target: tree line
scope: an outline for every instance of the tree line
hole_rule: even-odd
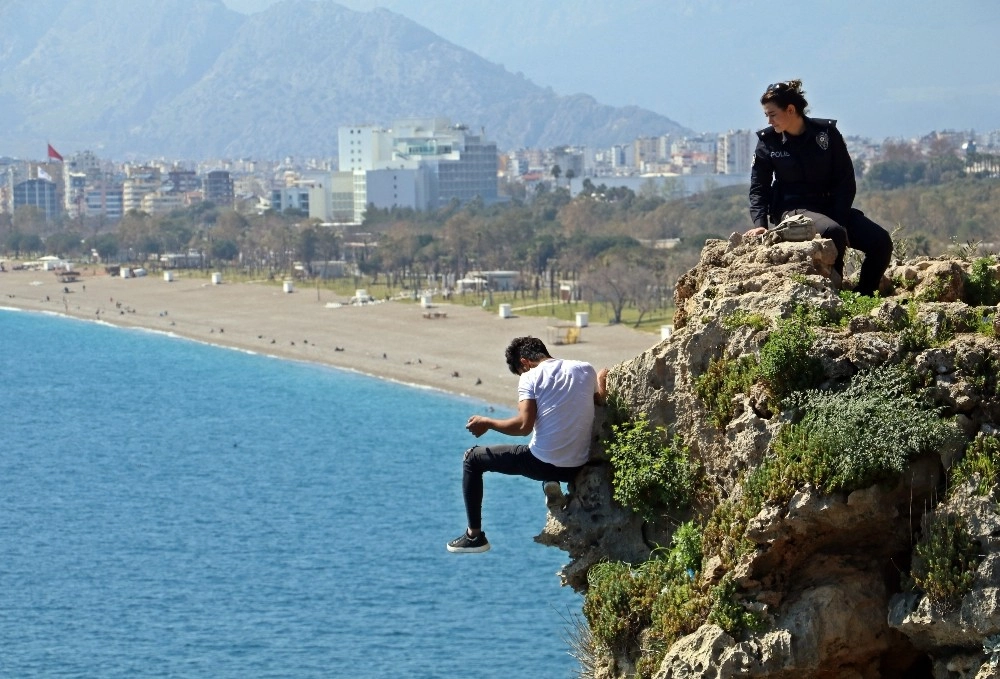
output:
[[[650,183],[637,191],[585,181],[582,193],[572,198],[567,188],[542,182],[532,194],[488,207],[478,200],[461,206],[457,201],[435,211],[369,208],[363,226],[348,229],[323,225],[298,211],[245,215],[207,202],[160,216],[131,211],[113,226],[96,220],[45,220],[38,208],[26,207],[0,217],[0,231],[7,254],[17,257],[44,252],[69,257],[97,254],[102,261],[146,263],[165,253],[196,251],[206,266],[237,266],[253,276],[293,275],[296,262],[311,276],[313,263],[345,259],[356,273],[392,287],[420,289],[433,280],[456,279],[472,271],[511,270],[520,272],[520,295],[556,295],[559,282],[570,282],[579,298],[610,304],[616,320],[627,305],[641,314],[670,304],[675,279],[696,263],[704,240],[749,229],[746,187],[726,187],[684,197]],[[1000,206],[1000,183],[985,172],[969,172],[945,158],[905,157],[901,152],[872,167],[861,182],[857,205],[889,230],[905,232],[906,256],[942,254],[953,242],[989,241],[995,237]],[[893,175],[903,167],[908,178],[897,185]]]

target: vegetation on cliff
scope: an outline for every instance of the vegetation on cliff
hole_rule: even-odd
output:
[[[879,299],[861,298],[833,287],[826,275],[833,256],[821,242],[767,246],[734,239],[707,243],[698,266],[681,279],[676,293],[678,328],[673,337],[612,373],[619,422],[604,441],[610,495],[641,519],[641,537],[649,547],[643,558],[614,558],[579,549],[567,577],[583,571],[584,613],[592,634],[593,677],[751,676],[812,676],[822,668],[832,676],[953,677],[942,668],[965,657],[974,671],[985,639],[1000,632],[1000,608],[990,603],[1000,557],[1000,518],[996,505],[1000,460],[1000,347],[998,313],[1000,267],[993,255],[909,260],[890,267]],[[571,534],[574,517],[572,502],[559,523]],[[697,470],[691,482],[680,470]]]

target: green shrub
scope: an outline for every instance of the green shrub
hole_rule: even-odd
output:
[[[907,278],[897,275],[892,278],[892,281],[894,288],[904,289],[911,292],[915,289],[919,282],[919,279],[915,277],[911,278]]]
[[[694,492],[697,468],[689,458],[688,451],[678,436],[667,442],[667,431],[661,427],[653,428],[643,413],[636,421],[613,427],[613,436],[606,446],[612,465],[612,481],[614,497],[619,503],[650,520],[662,509],[682,509],[689,506]]]
[[[583,607],[583,611],[596,643],[612,652],[624,651],[636,643],[640,631],[649,624],[649,618],[633,606],[636,584],[635,574],[630,565],[622,562],[602,562],[592,566],[588,573],[588,588]]]
[[[734,414],[733,398],[740,393],[747,393],[758,376],[758,364],[754,357],[745,355],[738,358],[723,357],[711,360],[705,372],[695,380],[695,392],[706,406],[713,424],[720,429],[724,429],[732,418]]]
[[[731,570],[745,554],[751,553],[755,546],[746,536],[746,529],[750,519],[758,513],[760,506],[754,507],[745,494],[739,500],[727,499],[716,505],[705,526],[702,538],[703,559],[718,555],[724,569]]]
[[[971,480],[975,483],[975,490],[978,495],[998,499],[998,482],[1000,482],[1000,437],[981,433],[969,444],[962,459],[950,469],[950,491],[953,492]]]
[[[787,501],[798,487],[807,481],[823,492],[849,492],[898,477],[905,469],[910,458],[926,452],[934,451],[959,440],[961,435],[954,423],[940,418],[939,409],[933,408],[916,386],[912,372],[897,366],[883,366],[867,372],[860,373],[844,388],[838,391],[811,391],[797,394],[791,404],[805,413],[800,422],[784,426],[772,446],[772,450],[759,467],[750,473],[744,485],[744,492],[752,503]]]
[[[738,599],[738,587],[728,572],[723,578],[719,585],[713,587],[710,593],[711,608],[707,618],[708,622],[714,623],[731,635],[738,637],[745,630],[758,630],[762,628],[764,623],[761,615],[744,607]]]
[[[949,278],[945,277],[937,277],[916,296],[916,301],[927,302],[936,302],[940,300],[949,282]]]
[[[973,324],[975,333],[993,338],[995,334],[993,323],[993,316],[996,312],[996,309],[979,307],[973,310],[974,316]]]
[[[902,351],[916,353],[935,346],[940,346],[952,338],[953,334],[950,330],[947,318],[942,325],[941,331],[936,335],[931,332],[931,328],[919,319],[919,305],[916,300],[912,299],[908,302],[906,322],[899,335],[899,346]]]
[[[843,290],[839,292],[839,296],[841,303],[837,311],[836,324],[845,328],[851,319],[858,316],[867,316],[883,302],[878,293],[871,297],[860,295],[852,291]]]
[[[697,570],[700,566],[701,532],[694,523],[681,524],[674,535],[671,549],[654,551],[654,557],[636,567],[620,562],[606,562],[593,565],[588,574],[588,590],[585,596],[583,611],[596,643],[611,653],[626,655],[634,661],[640,678],[654,675],[668,647],[681,636],[694,631],[704,622],[708,613],[708,597],[697,583]]]
[[[759,372],[775,401],[779,403],[795,391],[816,387],[823,377],[822,364],[808,353],[817,337],[810,324],[810,317],[805,310],[799,309],[795,315],[780,322],[776,331],[772,333],[761,349],[759,367]]]
[[[720,429],[725,429],[734,414],[733,398],[740,393],[748,393],[751,386],[760,378],[766,383],[772,407],[779,409],[782,400],[795,391],[815,387],[824,376],[821,362],[808,354],[816,338],[812,325],[820,319],[801,307],[793,317],[780,321],[776,330],[770,334],[761,349],[759,358],[746,355],[735,358],[726,356],[711,360],[707,369],[695,381],[695,392],[707,407],[712,422]]]
[[[693,577],[695,573],[701,570],[702,556],[702,530],[692,521],[680,524],[672,536],[672,546],[668,556],[671,567],[678,573],[686,573]]]
[[[991,255],[976,259],[973,263],[965,282],[966,302],[972,306],[994,306],[1000,303],[1000,281],[992,270],[998,261]]]
[[[956,606],[971,589],[975,578],[975,572],[982,557],[979,553],[979,546],[969,533],[964,520],[959,514],[941,513],[933,516],[928,522],[926,533],[916,547],[911,574],[916,585],[925,592],[932,602],[947,609]]]
[[[970,378],[970,382],[979,393],[986,399],[993,399],[1000,396],[1000,361],[989,353],[984,360],[977,366]]]
[[[771,324],[770,319],[766,316],[760,313],[752,313],[742,310],[738,310],[723,320],[723,326],[730,330],[734,330],[740,327],[749,327],[758,332],[769,328]]]
[[[841,303],[831,309],[821,309],[817,307],[812,308],[809,315],[810,319],[815,319],[817,325],[841,327],[846,327],[852,318],[869,314],[882,303],[882,299],[877,292],[873,297],[863,296],[848,290],[841,290],[838,294]]]

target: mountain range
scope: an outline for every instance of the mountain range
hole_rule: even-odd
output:
[[[673,120],[642,108],[606,106],[585,94],[561,96],[449,42],[405,17],[383,9],[358,13],[328,0],[285,0],[250,16],[233,11],[218,0],[7,0],[0,3],[0,155],[36,156],[48,141],[64,152],[90,149],[105,157],[247,158],[334,157],[339,125],[386,124],[404,117],[446,117],[484,133],[502,149],[580,144],[600,146],[629,142],[637,136],[690,132]],[[538,58],[557,59],[560,55],[540,54]]]

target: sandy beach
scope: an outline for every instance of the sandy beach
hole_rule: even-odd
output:
[[[178,278],[168,283],[161,275],[124,279],[88,268],[77,283],[61,283],[53,271],[7,271],[0,274],[0,307],[51,312],[88,320],[161,331],[196,340],[281,357],[324,364],[401,382],[443,390],[495,404],[512,406],[516,399],[516,377],[509,372],[502,356],[508,341],[515,336],[532,335],[542,338],[554,356],[588,361],[600,369],[632,358],[659,341],[659,336],[618,325],[590,325],[582,329],[578,344],[554,344],[553,319],[517,315],[506,319],[477,307],[435,302],[428,310],[413,302],[392,301],[358,306],[343,305],[347,300],[332,292],[305,287],[286,293],[280,285],[261,283],[212,283],[209,276]]]

